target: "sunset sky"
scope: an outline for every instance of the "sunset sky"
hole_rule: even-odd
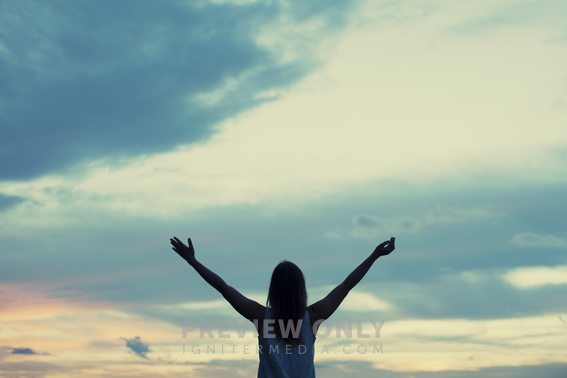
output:
[[[338,322],[360,322],[371,338],[318,338],[315,359],[317,377],[459,378],[562,377],[567,376],[567,45],[567,2],[560,0],[358,0],[17,1],[0,1],[0,377],[255,377],[258,367],[257,340],[251,330],[241,339],[231,325],[228,340],[216,337],[221,319],[245,324],[243,319],[170,248],[169,237],[192,238],[198,259],[245,295],[265,304],[270,275],[276,264],[285,259],[295,262],[305,272],[310,304],[324,297],[383,241],[396,236],[396,251],[379,259],[328,322],[331,328]],[[182,323],[187,319],[213,322],[215,338],[201,338],[197,330],[182,339]],[[386,320],[377,339],[371,321]]]

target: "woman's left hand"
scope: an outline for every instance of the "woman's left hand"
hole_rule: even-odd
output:
[[[391,237],[391,239],[387,241],[385,241],[376,247],[375,251],[372,253],[374,254],[376,258],[390,254],[395,248],[395,237]]]
[[[195,260],[195,252],[190,238],[188,238],[188,247],[180,240],[176,236],[169,240],[173,247],[172,249],[176,252],[189,263]]]

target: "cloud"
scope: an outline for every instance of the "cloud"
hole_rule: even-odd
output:
[[[423,371],[416,371],[395,373],[393,377],[400,378],[522,378],[545,377],[564,377],[567,372],[567,363],[549,363],[547,364],[531,364],[512,366],[499,365],[501,366],[483,367],[476,370],[448,370],[431,372]]]
[[[257,97],[261,93],[284,89],[315,67],[315,57],[308,54],[310,46],[320,36],[342,27],[349,1],[334,1],[333,6],[321,8],[314,4],[307,7],[298,2],[290,2],[288,7],[280,7],[278,3],[217,4],[204,2],[132,3],[90,1],[70,4],[3,2],[0,8],[0,179],[27,179],[82,163],[106,157],[116,158],[155,153],[208,138],[214,131],[211,127],[219,121],[270,99]],[[317,24],[301,39],[298,31],[282,30],[280,35],[289,37],[297,46],[286,45],[274,50],[268,41],[260,41],[268,25],[278,24],[281,17],[294,26]],[[293,49],[293,59],[282,60],[279,54]]]
[[[140,337],[137,336],[132,339],[120,338],[126,341],[126,346],[129,348],[138,355],[146,359],[149,359],[146,355],[146,353],[150,352],[149,347],[148,349],[148,344],[143,343],[140,338]]]
[[[196,378],[222,378],[230,376],[231,377],[249,377],[257,375],[258,367],[257,361],[243,360],[211,360],[206,366],[195,369],[193,373]]]
[[[550,235],[540,235],[528,232],[524,233],[517,234],[511,239],[511,243],[518,245],[519,247],[526,248],[538,247],[543,248],[556,248],[567,249],[567,240],[557,237]]]
[[[421,216],[406,216],[380,217],[368,214],[358,214],[353,217],[352,222],[354,226],[351,232],[351,236],[362,238],[373,238],[379,236],[386,237],[390,235],[409,234],[417,234],[423,227],[438,224],[454,224],[472,222],[487,221],[504,215],[486,208],[438,208],[426,214]]]
[[[385,378],[393,378],[399,376],[390,370],[378,369],[374,367],[372,362],[358,359],[356,360],[346,360],[334,361],[332,360],[316,361],[315,365],[317,374],[323,376],[331,378],[345,377],[346,376],[354,378],[364,378],[368,377]]]
[[[317,373],[329,378],[341,378],[346,376],[354,378],[365,378],[370,376],[380,378],[530,378],[539,376],[542,377],[563,377],[567,369],[567,363],[553,363],[537,365],[528,365],[509,366],[503,365],[488,367],[483,367],[472,370],[445,370],[437,371],[411,370],[406,369],[397,371],[380,368],[368,361],[354,360],[347,360],[343,361],[327,361],[316,363],[316,367]]]
[[[559,10],[564,7],[558,2],[526,2],[520,3],[514,1],[510,2],[499,2],[488,5],[493,8],[490,12],[475,12],[473,7],[469,7],[468,18],[462,22],[449,28],[452,32],[462,34],[477,35],[483,33],[493,33],[499,29],[512,28],[516,28],[533,23],[538,20],[544,19],[553,20],[563,13]]]
[[[378,235],[397,235],[401,233],[416,233],[422,228],[424,224],[422,220],[414,217],[403,217],[391,219],[386,219],[366,214],[358,214],[353,217],[353,223],[355,227],[350,234],[356,237],[364,237],[371,238]]]
[[[346,376],[354,378],[365,378],[370,376],[380,378],[530,378],[539,376],[542,377],[563,377],[567,369],[567,363],[552,363],[536,365],[521,365],[507,366],[503,364],[489,367],[482,367],[471,370],[451,370],[447,369],[434,371],[407,369],[385,369],[384,366],[391,366],[358,359],[351,360],[334,360],[316,361],[316,374],[331,378],[341,378]],[[389,355],[390,359],[395,358],[392,354],[388,354],[388,348],[383,356]]]
[[[25,200],[23,198],[15,196],[7,196],[1,193],[0,194],[0,211],[6,210]]]
[[[4,345],[6,346],[0,346],[0,361],[3,361],[6,357],[9,353],[10,354],[13,349],[12,347],[8,346]]]
[[[432,317],[447,316],[481,318],[508,316],[512,314],[536,314],[560,310],[561,304],[553,299],[562,285],[546,285],[536,293],[511,286],[502,277],[509,269],[521,266],[557,265],[559,249],[547,249],[537,256],[527,249],[519,249],[508,242],[517,226],[515,218],[498,214],[509,214],[521,205],[543,198],[538,205],[546,211],[539,215],[562,220],[564,208],[547,206],[562,199],[565,187],[550,191],[542,186],[535,192],[521,187],[499,193],[490,191],[490,181],[486,189],[475,189],[473,196],[468,189],[448,190],[446,185],[414,188],[408,185],[395,186],[390,193],[375,194],[371,188],[385,186],[377,182],[363,189],[310,201],[309,207],[292,203],[279,209],[265,204],[202,209],[163,219],[140,220],[125,216],[99,216],[97,212],[79,207],[63,226],[54,222],[61,213],[46,213],[40,229],[32,230],[40,214],[17,221],[6,217],[2,239],[4,257],[2,278],[8,282],[30,281],[49,298],[67,298],[69,302],[109,301],[119,306],[129,303],[146,304],[150,302],[167,305],[213,301],[205,306],[221,306],[215,291],[211,292],[198,275],[190,274],[166,242],[172,235],[193,237],[200,254],[211,258],[211,268],[243,292],[264,292],[266,288],[257,282],[269,282],[269,275],[277,262],[285,257],[305,269],[309,287],[337,284],[356,266],[359,257],[361,262],[376,245],[365,238],[319,238],[326,230],[341,229],[347,235],[351,228],[352,213],[379,214],[382,219],[397,219],[397,214],[420,220],[437,220],[415,234],[407,233],[397,239],[397,250],[372,268],[359,289],[391,304],[405,316]],[[197,311],[192,305],[186,309],[171,309],[155,315],[169,320],[183,319],[187,311]],[[235,248],[248,258],[230,262],[231,270],[222,263]],[[46,253],[37,254],[30,239],[43,240]],[[461,271],[482,271],[493,270],[495,275],[473,274],[458,276]],[[451,222],[451,219],[480,219],[470,223]],[[539,219],[531,219],[532,223],[523,222],[528,228],[540,223]],[[439,204],[438,208],[422,210],[424,204]],[[486,214],[496,214],[491,221],[480,221]],[[27,229],[25,236],[17,238],[19,227]],[[203,289],[186,291],[187,284]],[[456,211],[458,204],[469,211]],[[247,264],[250,259],[255,261],[253,268]],[[5,294],[7,298],[14,297],[13,291]],[[132,265],[132,255],[139,256]],[[494,209],[475,212],[471,209]],[[310,291],[311,300],[318,297]]]
[[[342,304],[340,308],[344,311],[364,312],[377,311],[383,310],[391,308],[390,304],[384,301],[377,298],[372,294],[355,291],[351,291]]]
[[[463,1],[435,7],[425,6],[408,7],[398,2],[388,3],[387,10],[374,2],[381,19],[359,33],[358,19],[352,19],[351,28],[329,49],[323,49],[328,63],[315,72],[302,41],[322,40],[325,33],[312,34],[309,30],[328,31],[336,4],[316,9],[320,2],[288,2],[268,15],[269,23],[259,16],[251,27],[245,20],[262,11],[261,2],[237,6],[243,12],[242,24],[235,24],[235,33],[250,41],[277,73],[293,64],[304,74],[279,86],[257,88],[249,81],[264,60],[227,75],[205,88],[196,89],[185,97],[192,127],[204,131],[202,142],[218,129],[219,140],[229,143],[193,143],[196,139],[184,136],[172,126],[180,114],[166,111],[160,126],[165,132],[149,137],[155,139],[147,149],[131,138],[123,139],[118,147],[103,143],[107,155],[136,155],[119,149],[133,144],[147,153],[145,164],[124,160],[125,170],[117,170],[115,160],[93,164],[101,170],[81,184],[72,183],[60,192],[67,201],[72,194],[80,202],[91,201],[93,206],[148,213],[177,211],[181,202],[192,207],[234,203],[251,203],[289,193],[311,194],[342,190],[343,185],[394,176],[402,180],[416,180],[441,174],[457,174],[455,181],[480,167],[516,167],[529,174],[525,161],[546,167],[539,174],[548,174],[556,164],[542,161],[537,149],[548,151],[550,143],[560,146],[566,138],[552,129],[560,120],[560,112],[550,111],[536,117],[518,117],[516,108],[547,107],[537,101],[548,97],[534,95],[543,91],[556,101],[552,89],[565,70],[556,54],[545,41],[546,35],[533,34],[536,41],[517,38],[517,34],[474,40],[442,34],[444,24],[472,16],[470,12],[462,12]],[[234,117],[228,114],[210,130],[191,117],[201,114],[216,114],[235,99],[252,99],[253,106],[269,99],[279,99]],[[391,10],[401,11],[412,25],[406,34],[382,20],[393,16]],[[227,3],[190,11],[208,26],[205,9],[217,7],[221,15],[234,5]],[[145,129],[133,129],[121,120],[122,133],[147,141]],[[162,159],[151,152],[169,150],[175,143],[188,145]],[[491,4],[476,3],[470,6],[481,15],[493,11]],[[518,65],[526,51],[538,51],[529,57],[536,60],[528,65]],[[164,62],[158,61],[152,71],[166,72],[161,76],[176,75],[174,70],[161,69]],[[525,88],[526,97],[513,90],[519,83]],[[389,140],[378,149],[374,149],[375,140]],[[512,132],[515,136],[514,143],[502,144]],[[294,87],[306,72],[315,73]],[[323,44],[313,45],[312,54],[316,55]],[[159,101],[144,107],[149,112]],[[241,110],[252,109],[244,104]],[[498,101],[512,101],[503,105]],[[153,19],[147,25],[159,22]]]
[[[85,370],[93,369],[94,366],[90,363],[71,364],[75,366],[67,366],[63,364],[56,364],[39,361],[29,361],[13,362],[9,361],[7,362],[3,362],[0,366],[0,373],[4,373],[8,377],[26,376],[31,377],[41,377],[53,375],[76,376],[85,376]]]
[[[522,288],[529,288],[538,286],[567,284],[567,265],[551,267],[534,267],[518,268],[508,273],[504,276],[505,280],[515,286]]]
[[[29,354],[33,355],[38,354],[32,350],[33,349],[20,347],[21,348],[14,348],[11,352],[11,354]]]

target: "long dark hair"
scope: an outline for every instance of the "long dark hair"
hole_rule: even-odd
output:
[[[301,270],[294,263],[284,260],[277,265],[273,272],[269,289],[267,301],[267,307],[270,308],[270,314],[271,318],[276,320],[274,326],[277,340],[284,340],[286,344],[295,346],[303,343],[300,333],[298,338],[293,338],[291,330],[286,338],[282,337],[279,320],[283,320],[284,327],[287,327],[289,320],[292,320],[294,327],[297,327],[299,319],[303,319],[307,306],[307,294],[304,276]]]

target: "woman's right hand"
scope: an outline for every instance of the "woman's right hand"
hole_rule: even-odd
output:
[[[190,238],[188,238],[188,247],[180,240],[176,236],[169,240],[173,247],[172,249],[176,252],[189,263],[195,261],[195,252]]]
[[[390,254],[395,248],[395,237],[391,237],[391,239],[387,241],[385,241],[376,247],[376,248],[373,253],[373,254],[376,258]]]

